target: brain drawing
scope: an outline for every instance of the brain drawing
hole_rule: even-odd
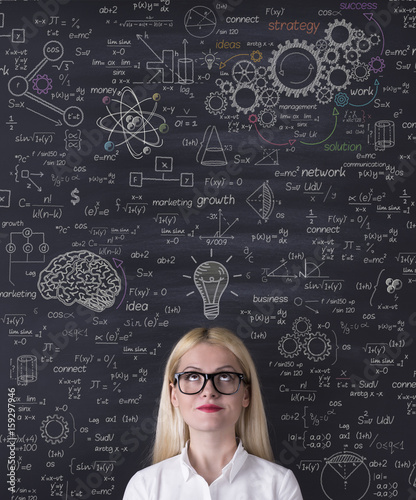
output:
[[[38,281],[38,288],[43,298],[48,299],[57,299],[65,305],[70,306],[77,303],[97,312],[101,312],[107,308],[113,306],[116,297],[119,293],[121,288],[121,281],[116,272],[106,260],[89,251],[83,250],[79,251],[72,251],[55,257],[44,270],[40,273]]]

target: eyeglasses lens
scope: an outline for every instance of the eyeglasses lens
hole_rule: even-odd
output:
[[[229,395],[234,393],[239,389],[240,379],[236,374],[225,372],[214,374],[213,379],[214,385],[217,391],[223,394]],[[188,372],[179,376],[179,384],[180,390],[186,394],[195,394],[201,391],[205,382],[205,377],[201,374],[192,372]]]

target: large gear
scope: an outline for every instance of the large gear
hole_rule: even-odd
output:
[[[319,50],[305,41],[299,41],[296,39],[292,41],[287,41],[276,50],[273,50],[273,56],[269,60],[269,71],[274,84],[279,90],[290,96],[299,97],[300,95],[305,96],[314,91],[321,77],[322,68],[322,64]],[[293,68],[296,68],[296,73],[293,72]]]
[[[329,339],[325,333],[321,332],[317,332],[316,334],[308,334],[304,340],[303,347],[303,351],[307,358],[315,362],[322,361],[329,356],[331,349],[331,343]]]

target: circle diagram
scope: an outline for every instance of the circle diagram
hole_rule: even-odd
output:
[[[208,36],[215,30],[216,26],[216,18],[214,12],[210,9],[204,6],[195,6],[186,13],[184,21],[185,27],[188,33],[193,36],[197,38],[204,38]]]
[[[321,477],[321,482],[322,488],[327,498],[331,500],[360,500],[364,498],[368,491],[371,479],[369,470],[362,457],[352,452],[345,451],[337,453],[326,459],[326,463],[322,470]]]

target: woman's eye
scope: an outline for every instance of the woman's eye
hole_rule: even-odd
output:
[[[232,379],[232,375],[228,373],[222,373],[221,375],[220,373],[219,379],[222,381],[231,381]]]
[[[186,378],[189,381],[198,381],[200,377],[199,374],[194,374],[195,373],[191,374],[188,374]]]

